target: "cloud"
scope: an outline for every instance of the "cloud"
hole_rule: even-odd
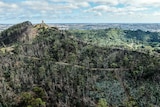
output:
[[[112,7],[105,5],[101,5],[97,6],[87,10],[86,12],[117,12],[121,9],[114,8],[116,7]]]
[[[107,19],[105,18],[117,19],[117,21],[121,20],[125,18],[130,18],[130,20],[133,20],[133,18],[137,18],[137,22],[139,17],[144,17],[142,18],[150,17],[151,20],[153,16],[154,17],[159,17],[160,15],[160,8],[159,10],[160,4],[160,0],[9,0],[1,0],[0,3],[0,21],[3,20],[7,19],[9,20],[13,19],[22,20],[32,20],[32,19],[36,20],[45,19],[64,20],[68,19],[73,21],[78,19],[85,20],[88,18],[92,20],[97,20],[98,18],[102,20],[102,21]]]
[[[47,2],[47,0],[42,2],[41,0],[39,1],[33,1],[30,0],[22,2],[23,6],[26,7],[31,10],[36,10],[51,11],[65,11],[77,9],[82,8],[88,7],[91,5],[87,2],[70,2],[72,1],[65,2],[61,2],[64,0],[58,0],[60,1],[56,0],[52,0],[52,2]]]
[[[113,5],[118,5],[119,3],[119,1],[117,0],[92,0],[94,1],[90,0],[88,1],[100,4]]]
[[[79,7],[90,7],[90,4],[87,2],[82,2],[78,3],[75,3],[75,5],[77,5]]]
[[[11,8],[15,8],[18,7],[14,4],[10,4],[12,5],[2,2],[1,0],[0,2],[0,7],[3,8],[8,7],[8,9],[11,5]]]
[[[48,3],[48,2],[34,1],[26,1],[22,2],[22,5],[28,9],[39,10],[45,10],[43,11],[47,10],[51,10],[54,9],[50,7]]]
[[[113,13],[121,13],[128,12],[126,13],[131,12],[139,12],[147,10],[147,8],[139,7],[127,6],[122,8],[118,7],[109,6],[105,5],[98,5],[100,6],[96,6],[89,9],[84,12],[94,12],[98,13],[98,12]]]
[[[138,12],[144,11],[149,9],[145,7],[139,7],[129,6],[124,8],[123,7],[123,11]]]
[[[160,12],[155,12],[154,11],[153,16],[160,16]]]
[[[9,4],[10,3],[5,3],[1,1],[0,2],[0,10],[1,14],[9,11],[14,11],[19,8],[18,5],[17,5],[13,3]]]
[[[76,3],[87,2],[85,3],[90,2],[100,4],[104,4],[117,5],[119,2],[119,0],[51,0],[49,1],[58,2],[65,2],[72,3]]]
[[[129,5],[133,5],[144,6],[148,6],[155,7],[160,6],[160,1],[158,0],[132,0],[133,2],[131,3],[134,3]]]
[[[96,15],[97,16],[102,16],[102,13],[101,12],[97,12]]]

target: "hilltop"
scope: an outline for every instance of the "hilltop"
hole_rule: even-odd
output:
[[[37,29],[45,28],[46,29],[50,27],[46,24],[45,24],[43,20],[42,19],[42,23],[38,24],[37,23],[34,27]]]
[[[80,30],[76,35],[75,31],[62,31],[55,27],[45,27],[40,25],[34,26],[28,21],[17,25],[15,25],[1,33],[1,48],[8,47],[12,48],[11,52],[1,52],[0,55],[0,104],[3,107],[24,107],[28,106],[33,107],[82,107],[94,107],[102,105],[110,107],[145,107],[160,105],[159,98],[159,85],[160,75],[159,73],[160,59],[159,55],[146,52],[142,52],[125,48],[120,48],[115,45],[115,47],[105,46],[100,46],[97,44],[92,44],[95,42],[87,42],[78,38]],[[32,39],[26,39],[27,36]]]

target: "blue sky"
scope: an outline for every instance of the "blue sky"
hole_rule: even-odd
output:
[[[160,23],[160,0],[1,0],[0,3],[0,23],[19,23],[23,21],[29,20],[33,23],[38,23],[42,21],[40,20],[43,20],[47,23]]]

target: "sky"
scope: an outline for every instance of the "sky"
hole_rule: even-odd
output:
[[[25,21],[30,21],[33,23],[39,23],[43,20],[47,23],[160,23],[160,0],[0,0],[0,23],[8,24],[11,23],[11,24],[18,23]]]

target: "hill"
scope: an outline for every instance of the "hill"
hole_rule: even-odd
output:
[[[138,30],[125,30],[114,28],[109,28],[109,29],[91,30],[71,30],[71,34],[78,38],[79,39],[85,42],[93,44],[96,44],[102,47],[106,46],[113,47],[121,47],[133,50],[145,51],[154,52],[160,52],[160,33],[158,32],[153,32]]]
[[[152,54],[144,52],[135,51],[123,48],[103,47],[84,42],[74,37],[73,36],[71,31],[62,31],[52,27],[45,28],[43,27],[38,28],[32,27],[32,24],[24,22],[26,25],[19,27],[16,31],[11,31],[12,35],[1,36],[1,41],[8,46],[13,46],[12,54],[9,52],[0,53],[0,101],[0,105],[3,107],[51,107],[94,107],[102,105],[112,107],[121,106],[128,107],[146,107],[160,105],[159,98],[160,98],[159,85],[160,75],[159,73],[160,59],[159,55]],[[24,38],[25,35],[21,35],[28,30],[26,28],[23,32],[16,34],[18,30],[21,30],[27,26],[31,26],[31,29],[36,29],[37,35],[32,40],[32,42],[25,42],[19,41],[19,38]],[[6,30],[16,29],[16,25]],[[29,32],[29,36],[34,32]],[[5,39],[8,36],[9,41]],[[18,38],[13,40],[12,37]],[[3,31],[0,35],[4,35]]]
[[[36,32],[34,28],[33,30],[33,26],[31,22],[27,21],[16,25],[14,25],[7,29],[1,32],[0,36],[1,44],[1,45],[3,44],[8,45],[6,44],[16,43],[18,41],[24,42],[29,41],[33,38],[35,38],[36,34]]]

